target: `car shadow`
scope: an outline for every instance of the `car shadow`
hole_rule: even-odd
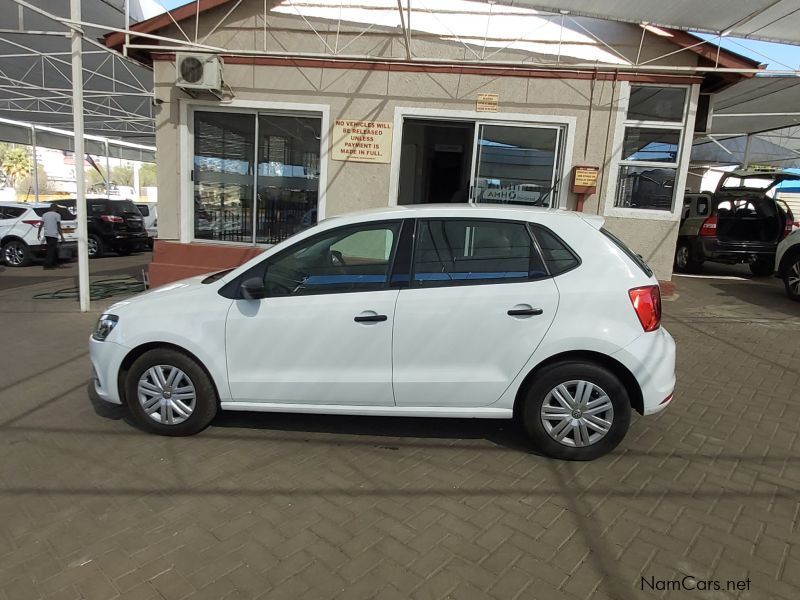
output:
[[[400,447],[392,444],[392,440],[439,440],[446,443],[436,447],[448,448],[447,441],[458,442],[482,440],[507,449],[543,457],[530,443],[522,427],[515,420],[406,417],[387,417],[266,412],[220,411],[211,423],[208,430],[214,437],[228,439],[242,439],[244,435],[238,434],[233,430],[293,433],[326,434],[372,438],[386,438],[385,443],[371,440],[371,444],[385,449],[396,450]],[[127,426],[143,431],[130,415],[126,407],[109,403],[99,398],[93,384],[89,382],[87,391],[93,410],[101,418],[116,421],[123,421]],[[341,443],[346,444],[347,440],[343,438]]]

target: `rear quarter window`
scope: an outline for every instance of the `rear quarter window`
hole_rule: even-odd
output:
[[[599,230],[609,239],[629,258],[649,277],[653,277],[653,272],[645,260],[638,254],[633,251],[623,242],[613,234],[604,228]]]
[[[532,225],[531,228],[541,251],[544,260],[551,276],[556,276],[575,268],[581,263],[580,259],[576,253],[562,240],[550,230],[540,225]]]
[[[27,209],[20,207],[0,207],[0,219],[14,219],[18,218],[24,214]]]

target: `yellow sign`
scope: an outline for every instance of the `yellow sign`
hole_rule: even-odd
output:
[[[479,93],[477,98],[476,109],[479,112],[498,112],[499,95],[495,93]]]
[[[391,158],[392,136],[392,123],[388,122],[346,120],[347,119],[338,119],[334,122],[332,148],[332,160],[380,163],[389,163]]]
[[[599,170],[594,167],[575,167],[573,186],[577,187],[597,187],[598,174]]]

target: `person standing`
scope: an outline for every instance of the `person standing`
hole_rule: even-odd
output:
[[[58,240],[65,241],[61,225],[61,216],[55,203],[50,205],[48,210],[42,217],[42,222],[36,238],[41,239],[42,232],[44,236],[46,244],[46,256],[44,264],[44,269],[53,269],[58,267],[57,262]]]

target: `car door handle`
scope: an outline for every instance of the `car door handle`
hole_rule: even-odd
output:
[[[354,322],[382,322],[387,320],[388,318],[386,315],[377,314],[373,315],[361,315],[354,317]]]
[[[543,314],[543,309],[539,308],[521,308],[517,309],[511,309],[506,312],[510,316],[524,316],[539,315]]]

